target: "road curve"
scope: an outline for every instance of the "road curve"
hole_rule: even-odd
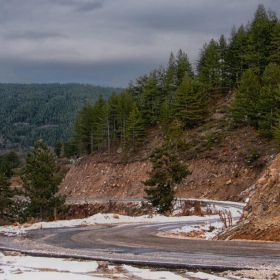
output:
[[[148,265],[164,267],[204,268],[220,270],[228,269],[255,268],[261,265],[268,265],[277,266],[280,262],[280,244],[271,242],[216,241],[197,240],[189,239],[179,239],[160,237],[156,235],[159,231],[184,226],[189,222],[171,222],[169,223],[158,223],[136,224],[109,226],[96,226],[81,228],[42,229],[32,231],[28,235],[20,237],[12,237],[0,236],[0,250],[17,250],[32,255],[63,257],[70,257],[100,260],[106,260],[118,263]]]

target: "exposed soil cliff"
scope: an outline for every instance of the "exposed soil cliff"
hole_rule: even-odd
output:
[[[241,239],[275,241],[280,241],[280,168],[280,155],[279,153],[271,165],[267,168],[261,177],[257,180],[255,185],[252,186],[252,189],[247,191],[249,201],[244,209],[243,214],[237,226],[229,229],[222,233],[219,238],[222,239]]]

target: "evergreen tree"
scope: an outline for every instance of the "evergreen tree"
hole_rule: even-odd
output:
[[[126,131],[125,136],[127,145],[132,147],[132,150],[135,151],[136,149],[137,144],[143,142],[145,138],[146,134],[144,126],[144,122],[138,109],[135,103],[133,103],[131,112],[130,113],[127,119],[126,124]]]
[[[184,130],[185,124],[180,120],[174,117],[171,123],[169,123],[168,129],[166,133],[166,141],[168,146],[175,147],[175,150],[178,151],[178,148],[181,143],[182,143],[184,134]]]
[[[0,172],[6,176],[7,178],[11,178],[13,174],[12,168],[11,167],[8,162],[4,161],[1,165],[0,168]]]
[[[79,155],[84,153],[89,154],[95,150],[99,149],[101,145],[105,138],[105,128],[106,124],[105,115],[105,108],[106,102],[101,95],[97,101],[96,101],[94,105],[89,104],[85,104],[78,112],[78,114],[75,120],[73,133],[72,140],[73,145],[76,146]]]
[[[276,117],[274,121],[274,126],[272,128],[272,134],[274,138],[276,146],[277,151],[280,152],[280,107],[276,108]],[[275,99],[279,105],[280,101],[280,84],[278,84],[278,86],[276,90],[275,91]]]
[[[279,64],[280,64],[280,22],[276,22],[271,32],[271,39],[269,47],[268,45],[269,51],[269,61],[272,62]]]
[[[245,50],[245,54],[244,58],[250,69],[260,78],[267,64],[267,59],[269,56],[268,46],[270,45],[270,21],[266,10],[263,4],[258,6],[258,7],[255,13],[254,18],[250,25],[250,29],[248,33],[247,47]]]
[[[199,74],[200,78],[207,86],[210,94],[216,93],[220,91],[221,72],[220,63],[219,50],[219,46],[217,42],[212,39],[209,44],[205,44],[201,50],[200,51],[199,58],[197,64],[198,76]]]
[[[250,70],[246,70],[242,76],[239,88],[237,89],[234,101],[233,101],[231,109],[232,113],[233,120],[237,123],[241,124],[245,124],[253,126],[257,129],[259,117],[258,106],[260,91],[260,86],[257,78],[253,71],[249,69]]]
[[[272,129],[276,121],[277,117],[277,112],[280,107],[280,100],[278,100],[278,91],[280,83],[280,66],[274,63],[270,63],[266,68],[263,74],[262,79],[262,87],[260,92],[260,96],[257,108],[258,108],[258,112],[259,116],[258,127],[259,132],[264,136],[272,136]]]
[[[57,169],[56,163],[54,157],[50,153],[49,149],[41,139],[35,143],[33,150],[26,155],[26,166],[22,175],[21,178],[23,182],[24,195],[30,198],[30,202],[24,211],[23,216],[24,220],[29,217],[38,217],[45,220],[46,218],[53,219],[55,210],[58,213],[65,211],[66,207],[64,205],[66,198],[56,194],[58,191],[59,179],[56,175]]]
[[[60,157],[61,155],[63,144],[59,141],[55,144],[54,151],[57,157]]]
[[[15,194],[15,193],[10,187],[9,177],[7,175],[1,168],[0,173],[0,218],[3,219],[10,219],[12,218],[13,208],[13,201],[12,199]]]
[[[280,153],[280,119],[278,119],[278,120],[274,126],[273,125],[272,132],[275,142],[275,147],[278,153],[279,151]]]
[[[145,85],[143,87],[143,98],[142,107],[140,107],[141,110],[147,124],[155,124],[158,119],[160,105],[162,101],[161,100],[162,98],[160,90],[158,89],[156,75],[156,71],[153,71],[148,78]]]
[[[16,168],[19,167],[20,163],[21,163],[20,158],[14,151],[12,151],[10,152],[5,154],[1,156],[0,157],[0,165],[5,162],[12,168]]]
[[[167,134],[169,130],[169,126],[173,118],[173,112],[171,108],[172,108],[170,103],[167,97],[166,97],[164,101],[161,105],[160,112],[159,121],[160,119],[160,126],[163,133],[164,134],[166,135]]]
[[[68,158],[76,156],[79,154],[77,145],[72,141],[74,140],[70,140],[70,141],[64,143],[64,156]]]
[[[189,127],[195,125],[201,121],[206,110],[206,105],[203,96],[200,95],[200,92],[195,92],[192,82],[186,73],[180,85],[175,93],[175,99],[172,108],[174,116],[184,124],[184,127]]]
[[[178,160],[176,156],[169,153],[162,148],[157,148],[150,154],[150,159],[153,165],[152,169],[149,173],[148,171],[149,179],[148,179],[142,183],[146,186],[150,187],[144,189],[147,194],[147,199],[152,203],[153,207],[157,207],[159,209],[157,211],[161,213],[171,210],[172,204],[175,197],[175,193],[174,189],[175,185],[181,183],[184,178],[190,173],[186,166],[182,165]]]
[[[194,75],[191,64],[189,61],[189,59],[186,53],[185,53],[180,49],[177,54],[176,59],[177,77],[177,85],[178,87],[181,83],[186,73],[187,73],[190,78],[193,78],[194,76]]]
[[[93,127],[95,131],[95,132],[92,138],[95,143],[95,148],[93,144],[92,147],[93,145],[93,149],[90,151],[93,152],[94,148],[99,149],[104,141],[106,142],[107,139],[106,134],[107,136],[107,131],[106,127],[108,125],[109,127],[108,120],[109,113],[107,105],[107,103],[104,99],[102,95],[101,94],[99,98],[94,105]],[[106,118],[106,107],[107,109],[107,120]]]
[[[94,125],[95,120],[96,116],[95,117],[94,107],[90,104],[85,104],[78,112],[77,116],[75,120],[72,141],[71,141],[76,148],[78,152],[79,156],[80,155],[84,153],[90,154],[94,149],[95,145],[94,140],[94,134],[96,131]]]
[[[118,110],[117,106],[118,104],[118,95],[114,92],[113,92],[108,101],[109,115],[109,119],[111,126],[111,138],[113,147],[115,147],[117,138],[117,134],[118,126],[117,122]]]
[[[177,68],[177,64],[176,59],[173,53],[171,52],[168,63],[165,76],[164,85],[164,97],[168,97],[168,98],[171,103],[174,97],[174,93],[177,87],[178,83]]]
[[[229,41],[228,50],[228,65],[229,63],[230,74],[231,84],[234,85],[240,80],[243,73],[248,67],[245,61],[244,57],[245,49],[247,45],[248,32],[247,28],[242,25],[237,29],[233,27]]]
[[[227,94],[229,90],[231,85],[230,78],[229,58],[228,57],[228,45],[226,39],[224,35],[221,35],[221,36],[218,43],[218,54],[219,58],[220,76],[220,80],[219,89],[222,94]]]
[[[130,93],[126,91],[123,91],[119,96],[117,106],[117,111],[118,113],[117,118],[118,128],[118,132],[122,147],[125,147],[126,145],[126,137],[125,139],[126,130],[127,120],[132,108],[131,107],[132,103],[133,105],[133,99]]]

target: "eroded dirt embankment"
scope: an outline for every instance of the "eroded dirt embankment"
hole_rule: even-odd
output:
[[[254,130],[246,128],[237,130],[227,131],[222,139],[218,142],[212,141],[210,148],[205,149],[205,140],[201,140],[191,149],[180,153],[179,155],[181,162],[187,165],[192,174],[187,177],[180,185],[176,187],[176,193],[177,197],[194,198],[208,198],[221,200],[244,201],[248,195],[246,193],[243,197],[242,192],[254,184],[271,162],[275,152],[270,143],[261,143]],[[149,154],[153,148],[157,145],[160,140],[157,131],[153,131],[149,136],[147,143],[140,147],[139,152],[131,156],[127,156],[126,152],[119,153],[115,153],[109,156],[104,153],[97,153],[84,157],[71,166],[66,176],[60,186],[60,193],[65,195],[69,198],[141,198],[145,195],[144,186],[141,182],[147,179],[147,173],[151,168],[151,164],[149,160]],[[251,158],[254,151],[258,151],[255,159]],[[205,131],[199,132],[195,131],[198,136],[202,136]],[[203,150],[198,153],[198,149]],[[189,134],[189,138],[193,137]]]
[[[272,164],[265,171],[262,176],[258,179],[250,192],[248,192],[249,201],[244,209],[243,214],[237,227],[231,228],[222,233],[219,237],[221,239],[241,239],[275,241],[280,241],[280,168],[280,154],[278,154]]]

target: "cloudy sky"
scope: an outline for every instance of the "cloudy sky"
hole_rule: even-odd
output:
[[[222,33],[228,38],[233,25],[245,24],[252,19],[258,5],[264,3],[266,10],[270,8],[280,16],[280,0],[137,0],[0,0],[0,82],[37,83],[59,82],[63,83],[74,82],[108,86],[127,86],[129,81],[149,72],[161,65],[166,65],[171,51],[175,53],[180,49],[187,53],[191,61],[195,62],[200,48],[212,38],[218,39]]]

